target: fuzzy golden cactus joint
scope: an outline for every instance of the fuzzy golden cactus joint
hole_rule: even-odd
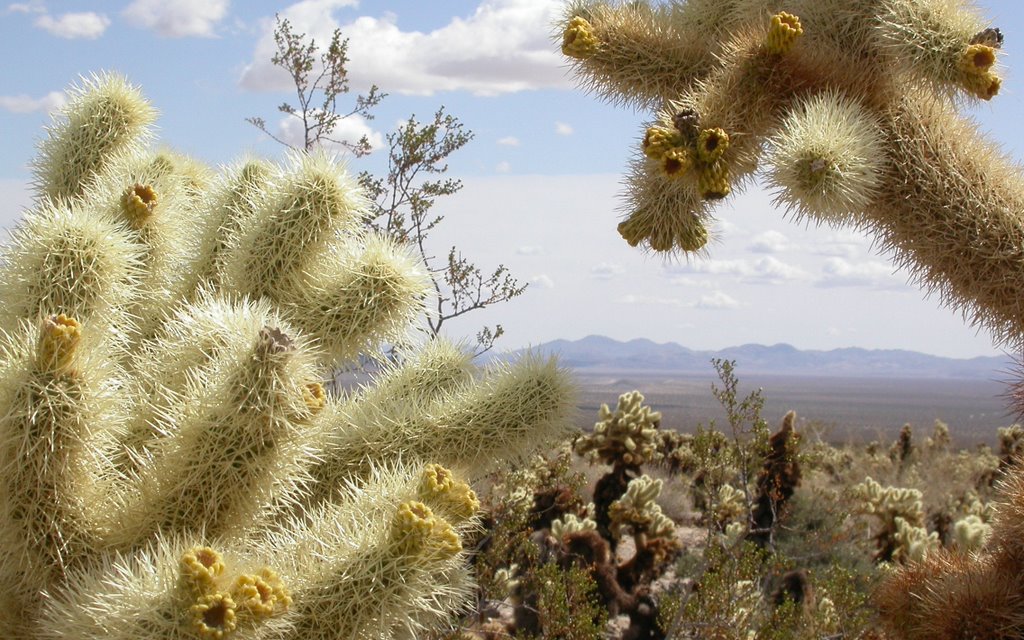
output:
[[[0,271],[0,414],[0,634],[18,640],[340,639],[412,635],[457,613],[470,601],[474,585],[464,557],[464,537],[477,526],[479,501],[468,480],[565,432],[573,404],[571,381],[555,362],[531,356],[479,372],[463,349],[443,340],[403,348],[403,358],[346,395],[328,391],[334,368],[378,350],[383,341],[407,337],[430,294],[425,270],[408,249],[364,230],[367,200],[356,181],[329,155],[294,154],[283,167],[251,157],[220,174],[172,150],[148,147],[153,112],[135,86],[112,74],[84,82],[49,132],[35,166],[39,198],[12,233]]]

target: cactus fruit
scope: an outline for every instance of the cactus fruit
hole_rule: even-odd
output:
[[[335,368],[406,334],[428,296],[426,274],[407,249],[364,230],[366,200],[354,181],[327,155],[293,155],[285,169],[251,158],[220,175],[178,154],[147,149],[153,112],[137,89],[115,75],[85,81],[43,141],[36,171],[38,200],[12,234],[0,275],[0,525],[0,630],[14,640],[263,640],[413,637],[464,608],[474,590],[462,542],[477,526],[478,499],[466,480],[565,432],[573,402],[569,377],[553,363],[533,356],[479,373],[461,348],[438,339],[417,352],[410,346],[366,386],[343,394],[324,390]]]

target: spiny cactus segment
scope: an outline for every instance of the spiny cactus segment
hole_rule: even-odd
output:
[[[593,461],[600,461],[606,464],[635,467],[653,460],[656,455],[659,442],[657,428],[662,415],[643,404],[645,398],[638,390],[620,395],[615,411],[611,410],[606,404],[602,404],[599,413],[599,420],[595,425],[592,433],[581,436],[575,443],[574,448],[577,454],[587,457]]]
[[[0,506],[0,635],[17,640],[327,640],[414,635],[462,610],[473,592],[463,542],[478,524],[479,499],[466,481],[565,433],[573,402],[569,376],[553,362],[530,356],[480,373],[458,347],[439,339],[416,352],[411,348],[363,387],[345,395],[326,391],[336,368],[407,334],[429,295],[425,273],[408,249],[364,230],[367,198],[338,164],[326,154],[294,154],[283,168],[252,158],[216,173],[172,151],[148,148],[153,112],[138,90],[116,75],[87,79],[49,130],[34,168],[38,199],[11,235],[0,272]]]

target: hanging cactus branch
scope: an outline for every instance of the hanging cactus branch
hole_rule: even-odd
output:
[[[690,0],[657,6],[578,0],[566,6],[562,48],[582,86],[608,100],[655,110],[627,175],[626,216],[618,231],[631,246],[643,245],[657,252],[704,253],[715,202],[735,193],[759,171],[776,191],[776,201],[798,219],[854,226],[874,233],[882,247],[920,283],[976,325],[990,330],[1001,344],[1019,345],[1024,337],[1024,302],[1021,263],[1024,258],[1024,201],[1019,170],[956,109],[963,100],[995,98],[1002,86],[997,64],[1004,37],[964,0],[782,0],[775,2],[746,2],[742,0]]]

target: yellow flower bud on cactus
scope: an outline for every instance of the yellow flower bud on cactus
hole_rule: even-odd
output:
[[[698,181],[701,197],[707,200],[715,200],[725,198],[730,192],[730,178],[728,166],[725,162],[721,160],[712,164],[704,166],[700,168]]]
[[[682,145],[683,141],[681,136],[678,131],[663,127],[655,126],[647,129],[641,144],[645,156],[657,160],[661,160],[667,152]]]
[[[562,49],[563,54],[570,57],[581,59],[592,57],[598,50],[600,43],[593,31],[592,25],[584,18],[577,16],[572,19],[563,34]]]
[[[248,612],[256,618],[264,618],[272,616],[276,610],[287,610],[292,601],[287,589],[283,585],[278,574],[269,568],[265,568],[258,574],[247,574],[239,576],[235,581],[231,595],[237,605],[238,610]]]
[[[772,16],[766,46],[769,53],[776,54],[784,54],[790,50],[798,37],[804,34],[799,18],[794,15],[784,12]]]
[[[963,77],[963,83],[966,90],[974,96],[984,100],[990,100],[998,94],[1001,88],[1002,80],[997,76],[990,72],[976,74],[968,74]]]
[[[688,252],[700,251],[707,243],[709,238],[707,229],[704,224],[698,220],[686,228],[684,232],[677,239],[680,248]]]
[[[183,554],[180,561],[180,574],[183,585],[201,592],[209,590],[219,576],[223,574],[225,567],[222,556],[215,550],[210,547],[196,547]]]
[[[989,70],[994,64],[996,60],[996,51],[993,47],[982,44],[972,44],[965,49],[960,60],[960,68],[963,73],[983,73]]]
[[[730,139],[728,134],[720,128],[705,129],[699,134],[697,144],[697,154],[699,159],[704,163],[711,164],[719,160],[728,149]]]
[[[65,375],[73,373],[72,365],[76,350],[81,337],[81,328],[77,321],[62,314],[50,316],[44,319],[37,347],[37,365],[40,370],[50,372],[56,375]]]
[[[235,602],[229,594],[223,593],[203,595],[190,609],[192,625],[200,639],[223,640],[231,635],[237,626],[237,618]]]
[[[447,521],[437,518],[429,507],[419,501],[406,501],[401,504],[392,522],[391,535],[401,552],[417,555],[431,550],[441,557],[453,556],[462,550],[461,540]]]
[[[326,393],[322,384],[315,382],[306,385],[303,389],[303,399],[306,405],[313,414],[317,413],[322,410],[326,403]]]
[[[120,199],[120,204],[122,212],[131,227],[138,229],[143,227],[153,214],[157,201],[157,195],[153,187],[148,185],[137,184],[125,190]]]
[[[677,147],[666,151],[661,159],[661,169],[665,176],[672,178],[677,178],[686,174],[693,167],[693,162],[690,150],[685,148]]]
[[[633,216],[617,224],[617,229],[620,234],[627,242],[631,247],[635,247],[648,237],[653,230],[653,225],[650,224],[650,218],[639,216]]]
[[[421,477],[418,492],[419,498],[425,502],[430,502],[436,505],[448,514],[467,519],[473,517],[479,509],[480,503],[475,493],[468,484],[455,478],[449,470],[438,464],[430,464],[425,467]]]

